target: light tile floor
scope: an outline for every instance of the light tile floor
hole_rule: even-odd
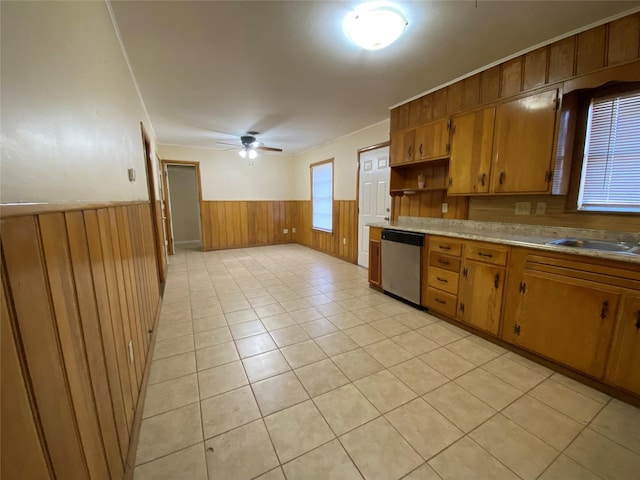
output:
[[[210,252],[182,251],[171,258],[136,458],[135,480],[334,479],[520,479],[531,480],[614,479],[640,479],[640,410],[609,397],[458,328],[368,288],[367,270],[306,248],[295,245]]]

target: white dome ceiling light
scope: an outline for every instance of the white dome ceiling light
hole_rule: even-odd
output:
[[[385,2],[369,2],[359,6],[353,11],[347,14],[344,20],[343,26],[346,36],[357,45],[368,50],[378,50],[387,47],[397,40],[406,29],[408,22],[398,7],[391,3]]]

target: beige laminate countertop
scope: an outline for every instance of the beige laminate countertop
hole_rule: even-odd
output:
[[[640,255],[631,253],[611,252],[590,249],[553,245],[546,245],[547,242],[563,238],[572,238],[639,242],[638,233],[630,233],[580,229],[561,227],[549,227],[491,222],[480,222],[465,220],[454,220],[414,217],[400,217],[398,222],[386,223],[370,223],[370,227],[387,228],[403,231],[445,236],[524,247],[552,252],[579,255],[587,257],[604,259],[640,265]]]

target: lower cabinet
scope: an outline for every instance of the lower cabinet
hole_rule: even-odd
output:
[[[640,395],[640,296],[628,295],[623,300],[622,312],[619,317],[606,376],[607,382]]]
[[[381,228],[370,227],[369,236],[369,260],[368,279],[371,286],[381,287]]]
[[[578,277],[564,276],[543,272],[525,272],[522,278],[512,340],[515,344],[598,378],[603,377],[621,294],[603,285],[583,280]]]
[[[499,335],[501,321],[501,317],[508,251],[508,247],[474,242],[466,242],[464,248],[464,259],[460,284],[458,312],[457,319],[494,335]]]

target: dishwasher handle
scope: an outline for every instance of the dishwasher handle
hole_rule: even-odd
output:
[[[420,233],[409,232],[391,229],[383,229],[381,236],[382,240],[412,245],[421,247],[424,245],[424,241],[425,235]]]

